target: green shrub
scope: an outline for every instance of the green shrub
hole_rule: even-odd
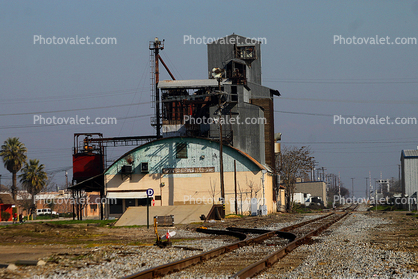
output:
[[[68,213],[59,213],[59,217],[67,218],[71,218],[76,215],[71,212]]]
[[[4,211],[2,212],[1,213],[1,219],[4,221],[8,221],[11,215],[9,212]]]
[[[53,219],[57,219],[60,217],[57,215],[52,215],[52,217],[51,219],[51,215],[47,214],[48,215],[39,215],[35,218],[38,220],[48,220]]]

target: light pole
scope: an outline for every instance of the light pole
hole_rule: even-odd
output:
[[[222,124],[222,104],[221,100],[223,92],[222,93],[221,88],[222,74],[223,70],[219,68],[213,68],[212,71],[212,75],[218,82],[218,113],[217,113],[219,117],[219,149],[220,171],[220,181],[221,195],[223,211],[223,216],[225,213],[225,198],[224,179],[223,158],[223,145]]]

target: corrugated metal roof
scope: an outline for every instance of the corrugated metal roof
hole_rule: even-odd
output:
[[[404,157],[418,157],[418,149],[416,150],[403,150],[404,154]]]
[[[166,138],[162,138],[146,143],[131,150],[127,152],[118,159],[113,162],[104,172],[104,173],[100,175],[103,175],[115,165],[119,161],[131,153],[138,149],[142,148],[142,147],[156,142],[165,140],[169,139],[178,138],[186,140],[190,137],[168,137]],[[253,163],[261,170],[265,169],[269,172],[271,172],[271,170],[266,168],[266,166],[264,166],[255,159],[248,154],[235,147],[224,144],[224,146],[232,149],[238,152],[248,159]],[[89,179],[84,181],[77,184],[73,186],[69,187],[71,189],[92,179],[92,178]],[[191,139],[198,139],[208,141],[213,141],[211,140],[206,138],[202,138],[196,137],[195,138],[189,138]]]
[[[11,198],[10,194],[0,194],[0,204],[10,204],[12,205],[16,203],[14,202],[12,196]]]
[[[202,79],[198,80],[165,80],[159,81],[158,86],[158,88],[163,89],[172,89],[179,88],[188,89],[201,88],[214,87],[218,87],[218,81],[215,79]],[[226,80],[221,82],[221,85],[226,84],[231,84],[231,81]]]

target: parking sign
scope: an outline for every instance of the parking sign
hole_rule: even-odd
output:
[[[146,193],[147,191],[147,196],[153,196],[154,192],[154,190],[150,188],[148,189],[147,189]]]

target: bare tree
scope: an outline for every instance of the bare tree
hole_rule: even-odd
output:
[[[240,186],[239,182],[237,182],[238,186],[238,191],[240,194],[240,212],[242,216],[243,213],[243,192]]]
[[[26,211],[26,214],[29,214],[32,206],[32,199],[31,194],[26,191],[18,191],[17,194],[18,205]]]
[[[56,184],[53,180],[55,176],[55,173],[51,173],[53,174],[49,174],[48,178],[49,178],[44,187],[42,190],[42,192],[55,192],[57,189],[57,182]]]
[[[282,179],[285,187],[286,201],[286,208],[290,213],[293,209],[293,200],[294,192],[295,188],[296,178],[301,178],[306,176],[310,172],[313,167],[314,163],[309,147],[304,146],[300,147],[292,146],[283,146],[280,155],[278,156],[277,169],[278,169]]]
[[[250,188],[251,198],[252,200],[253,196],[253,192],[255,196],[255,198],[257,198],[257,194],[261,189],[260,185],[257,186],[252,180],[248,181],[247,176],[246,179],[247,183],[249,190]]]
[[[212,198],[212,204],[215,204],[215,195],[217,194],[216,189],[216,182],[213,183],[213,186],[212,184],[212,180],[210,180],[210,188],[209,193],[211,194]]]

